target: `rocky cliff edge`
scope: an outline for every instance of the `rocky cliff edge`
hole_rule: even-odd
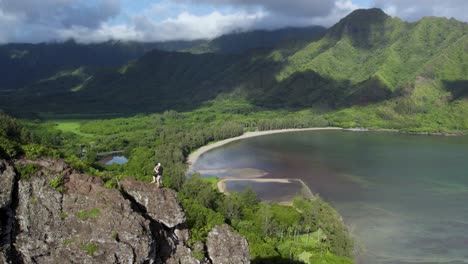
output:
[[[16,161],[15,166],[7,161],[0,160],[0,264],[7,263],[182,263],[200,263],[193,255],[188,243],[190,235],[186,227],[185,214],[174,192],[169,189],[156,189],[154,185],[136,181],[130,178],[120,181],[121,190],[106,188],[101,178],[79,173],[60,160],[42,159],[37,161],[25,160]],[[207,240],[208,255],[204,263],[250,263],[247,240],[231,231],[227,226],[214,227]],[[29,168],[27,175],[21,175],[16,168]],[[217,250],[233,248],[237,250]]]

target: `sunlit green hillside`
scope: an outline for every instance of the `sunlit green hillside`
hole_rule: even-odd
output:
[[[3,110],[9,113],[25,116],[42,116],[50,114],[113,114],[128,115],[168,110],[189,111],[199,108],[204,102],[218,98],[227,98],[246,101],[255,109],[298,111],[302,109],[310,109],[318,113],[346,117],[342,125],[367,126],[406,129],[432,128],[431,130],[465,130],[466,126],[463,116],[467,104],[468,58],[468,24],[451,19],[427,17],[413,23],[408,23],[389,16],[379,9],[355,10],[321,35],[321,38],[304,43],[304,38],[296,37],[287,38],[272,49],[253,50],[240,54],[228,54],[210,53],[199,54],[159,51],[150,51],[140,58],[125,65],[113,68],[96,67],[62,71],[18,91],[0,93],[0,100]],[[223,39],[241,38],[238,43],[245,42],[245,34],[236,34],[214,40],[209,43],[227,43]],[[360,118],[350,120],[358,113]],[[345,115],[349,110],[355,115]]]

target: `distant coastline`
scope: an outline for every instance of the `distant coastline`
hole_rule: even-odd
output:
[[[308,131],[333,130],[338,130],[358,132],[376,132],[397,133],[415,135],[443,136],[462,136],[465,134],[460,133],[432,132],[417,132],[405,131],[394,129],[378,129],[356,128],[327,127],[316,127],[314,128],[288,129],[282,129],[261,131],[247,132],[238,137],[230,138],[212,143],[204,146],[191,153],[187,158],[186,162],[189,166],[188,172],[192,171],[192,167],[201,156],[205,153],[211,150],[222,146],[235,141],[253,137],[268,135],[273,134],[293,132]]]
[[[240,136],[219,141],[204,146],[191,153],[187,158],[187,163],[189,166],[189,170],[190,172],[192,167],[201,156],[205,153],[211,150],[222,146],[231,142],[248,138],[266,135],[281,133],[294,132],[307,131],[330,130],[343,130],[343,128],[335,127],[319,127],[315,128],[291,129],[283,129],[273,130],[261,131],[247,132]]]

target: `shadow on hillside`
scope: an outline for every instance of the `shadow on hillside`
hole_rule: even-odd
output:
[[[311,70],[296,72],[279,80],[276,75],[283,70],[284,64],[269,57],[267,51],[260,52],[257,59],[246,55],[196,54],[156,51],[151,51],[123,73],[116,69],[97,70],[91,80],[78,91],[74,92],[64,88],[62,83],[49,83],[58,87],[40,92],[36,90],[26,90],[4,101],[0,95],[0,102],[8,112],[48,112],[66,114],[78,113],[83,114],[96,114],[117,113],[123,116],[139,113],[158,112],[167,110],[188,111],[198,108],[206,101],[214,99],[221,94],[230,94],[234,92],[256,106],[271,109],[287,109],[316,108],[325,111],[357,104],[365,104],[388,99],[390,91],[382,84],[372,79],[352,86],[350,81],[344,80],[339,81],[323,76]]]
[[[369,79],[354,85],[349,81],[345,80],[338,81],[330,78],[324,77],[314,71],[309,70],[296,73],[283,80],[279,81],[273,76],[269,76],[269,79],[261,78],[252,78],[257,81],[245,84],[247,97],[248,100],[255,105],[273,109],[279,109],[286,108],[290,109],[313,108],[335,109],[355,105],[364,105],[379,102],[387,99],[392,96],[392,92],[378,79]]]
[[[256,258],[251,261],[252,264],[303,264],[305,263],[300,261],[294,260],[292,260],[280,257],[268,257],[264,258]]]
[[[444,79],[443,84],[446,89],[452,93],[453,99],[454,100],[456,100],[462,98],[468,98],[468,80],[450,81],[445,80]]]

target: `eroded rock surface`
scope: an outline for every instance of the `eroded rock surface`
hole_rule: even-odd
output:
[[[12,197],[15,180],[16,175],[12,166],[8,164],[5,160],[0,160],[0,209],[2,209],[10,206],[12,202]]]
[[[148,215],[157,221],[163,223],[166,227],[173,228],[186,222],[185,214],[173,190],[165,188],[156,189],[156,185],[137,181],[132,178],[126,178],[120,182],[121,185],[124,191],[134,198],[139,205],[143,207],[142,209],[146,211]]]
[[[16,255],[11,245],[14,236],[13,232],[15,220],[14,216],[13,203],[13,196],[15,187],[16,175],[13,167],[4,160],[0,160],[0,264],[3,263],[11,262],[12,255]]]
[[[15,233],[15,241],[4,246],[14,246],[18,256],[7,255],[0,259],[0,263],[168,263],[198,263],[193,257],[190,249],[180,242],[177,236],[188,236],[188,231],[179,227],[185,226],[185,216],[174,193],[169,190],[162,191],[159,197],[172,207],[168,210],[158,210],[158,219],[151,218],[155,213],[150,214],[140,208],[140,204],[134,202],[141,197],[153,197],[151,193],[147,194],[143,187],[134,192],[139,196],[135,197],[115,189],[105,188],[102,179],[79,173],[71,169],[65,162],[48,159],[43,159],[36,161],[23,160],[17,163],[22,166],[32,163],[39,165],[39,169],[31,175],[16,180],[17,187],[15,217],[18,228]],[[2,204],[12,204],[6,199],[2,199]],[[1,170],[3,176],[5,165]],[[172,219],[165,221],[160,221],[160,219]],[[12,189],[16,184],[14,179]],[[171,225],[166,227],[165,222]],[[2,190],[2,195],[7,192]]]
[[[234,232],[232,230],[228,225],[223,225],[219,226],[216,226],[209,232],[206,245],[209,257],[214,264],[235,264],[250,263],[250,255],[248,242],[245,238]]]
[[[190,234],[186,227],[186,219],[185,214],[174,192],[169,189],[156,189],[154,185],[127,179],[120,182],[122,190],[105,188],[101,178],[83,174],[73,170],[62,160],[42,159],[37,161],[25,160],[16,161],[15,166],[37,165],[31,174],[19,176],[12,165],[5,161],[0,161],[0,264],[7,263],[142,263],[195,264],[200,263],[194,256],[187,244]],[[210,232],[206,248],[200,241],[197,252],[208,253],[213,264],[232,263],[249,263],[249,254],[247,241],[224,225],[215,228]],[[209,259],[204,258],[203,263],[209,263]]]
[[[41,165],[41,169],[27,180],[19,180],[17,217],[19,226],[18,234],[16,238],[16,247],[25,262],[31,263],[135,263],[150,262],[156,260],[155,240],[151,231],[150,222],[136,212],[132,210],[130,202],[123,197],[118,190],[105,188],[101,179],[99,178],[73,172],[66,164],[60,161],[42,160],[36,163]],[[60,187],[54,188],[52,182],[61,177],[63,182]]]

